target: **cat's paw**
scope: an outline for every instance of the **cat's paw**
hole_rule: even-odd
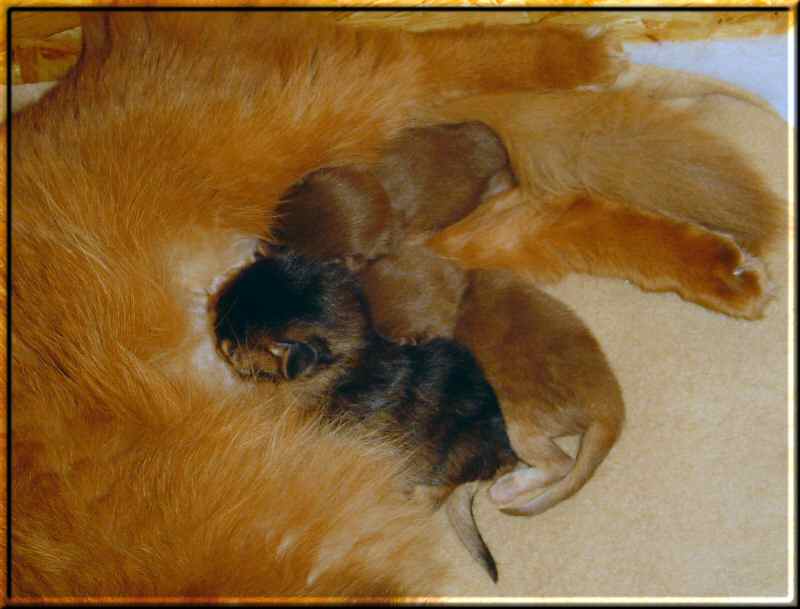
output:
[[[598,86],[607,87],[613,85],[621,74],[628,68],[629,62],[621,44],[615,37],[605,32],[593,31],[589,32],[572,29],[543,26],[539,28],[531,28],[531,34],[536,45],[529,51],[536,56],[537,69],[535,76],[538,81],[537,86],[547,89],[575,89],[581,87]]]
[[[695,246],[688,261],[692,268],[692,286],[696,293],[698,302],[731,316],[748,319],[758,319],[762,317],[766,305],[774,294],[774,289],[769,280],[763,262],[747,253],[729,236],[717,233],[707,233]]]
[[[622,73],[628,69],[630,62],[621,42],[604,27],[592,27],[584,31],[587,57],[589,57],[583,73],[584,82],[578,85],[577,89],[588,90],[598,90],[615,84]]]

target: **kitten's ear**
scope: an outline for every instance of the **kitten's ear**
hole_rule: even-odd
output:
[[[319,360],[317,351],[312,347],[305,343],[294,342],[289,344],[283,352],[282,359],[282,372],[284,377],[288,380],[294,379],[302,374],[313,372]]]

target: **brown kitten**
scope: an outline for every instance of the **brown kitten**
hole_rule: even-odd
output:
[[[320,170],[309,174],[286,194],[280,207],[275,237],[280,242],[289,244],[304,255],[321,259],[339,259],[352,268],[360,268],[365,261],[388,251],[395,240],[396,225],[393,219],[389,198],[378,179],[366,169],[353,166]]]
[[[519,469],[500,478],[490,489],[490,497],[510,513],[530,515],[540,513],[577,492],[591,477],[610,450],[620,434],[624,417],[624,403],[621,389],[597,341],[580,319],[567,306],[506,271],[471,271],[468,288],[462,300],[455,338],[470,348],[485,371],[500,400],[512,443],[517,453],[531,468]],[[581,445],[576,459],[572,459],[553,442],[553,438],[582,433]],[[544,490],[528,501],[529,492],[539,489]]]
[[[344,260],[353,270],[363,267],[364,262],[389,252],[407,237],[428,234],[465,217],[486,197],[511,187],[513,182],[504,145],[494,132],[481,122],[455,124],[407,129],[393,141],[376,167],[355,166],[321,169],[308,175],[282,198],[275,235],[278,241],[307,257]]]
[[[423,245],[405,244],[392,253],[369,264],[359,275],[365,293],[372,313],[374,328],[383,335],[397,341],[419,342],[435,337],[452,337],[458,317],[458,304],[467,285],[467,275],[461,268],[439,256]]]
[[[444,124],[431,127],[409,129],[401,133],[381,159],[374,172],[387,193],[403,235],[414,236],[439,230],[467,216],[486,197],[511,187],[513,182],[507,153],[501,140],[491,128],[481,122],[466,122],[455,124]]]
[[[483,368],[498,397],[515,451],[529,466],[505,475],[491,487],[490,497],[508,513],[538,514],[575,493],[586,483],[612,447],[622,428],[624,404],[620,387],[596,339],[570,308],[507,271],[462,271],[456,264],[435,255],[423,246],[406,247],[401,254],[387,257],[367,267],[367,295],[376,325],[388,338],[450,336],[469,347]],[[583,433],[579,457],[574,461],[552,441],[555,437]],[[544,491],[529,502],[525,497],[543,487]]]

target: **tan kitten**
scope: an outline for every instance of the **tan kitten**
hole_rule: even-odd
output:
[[[540,513],[577,492],[591,477],[612,447],[621,431],[624,415],[624,403],[621,388],[598,342],[577,315],[565,305],[507,271],[470,271],[469,286],[462,301],[454,338],[471,349],[500,399],[512,445],[517,453],[531,468],[519,469],[500,478],[490,489],[490,497],[507,512],[528,515]],[[553,442],[554,438],[582,433],[580,449],[574,461]],[[531,498],[530,494],[541,489],[541,493]]]
[[[358,275],[371,309],[374,328],[383,335],[397,341],[421,342],[433,337],[452,337],[458,318],[458,304],[468,284],[466,273],[458,266],[442,258],[423,245],[405,244],[394,252],[371,263]]]
[[[508,513],[537,514],[572,495],[587,482],[618,438],[624,417],[624,404],[621,389],[597,341],[580,319],[565,305],[507,271],[462,271],[457,265],[430,252],[423,246],[408,246],[398,254],[381,259],[362,273],[375,326],[392,339],[426,340],[435,336],[453,337],[472,351],[498,396],[514,451],[528,466],[502,476],[490,489],[490,497]],[[552,441],[556,437],[583,434],[579,455],[574,461]]]

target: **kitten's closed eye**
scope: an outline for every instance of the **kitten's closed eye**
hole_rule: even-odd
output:
[[[310,345],[305,343],[295,342],[290,343],[279,343],[270,350],[273,354],[281,358],[281,370],[285,379],[292,380],[303,374],[308,374],[313,373],[319,361],[319,353]]]

